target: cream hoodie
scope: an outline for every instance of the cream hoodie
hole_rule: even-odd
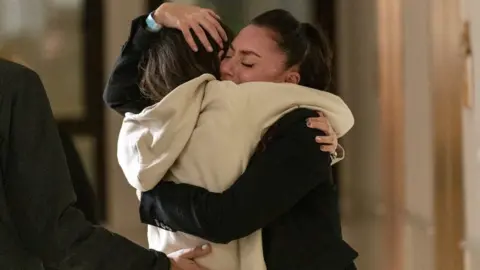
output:
[[[347,105],[337,96],[329,93],[292,84],[283,84],[263,82],[252,82],[238,85],[228,81],[218,81],[211,75],[205,74],[179,86],[158,103],[147,108],[139,114],[127,114],[123,122],[118,141],[118,160],[129,183],[140,192],[152,189],[161,179],[201,186],[213,192],[221,192],[227,189],[244,171],[250,158],[262,136],[271,125],[288,112],[301,107],[324,112],[340,138],[354,125],[354,118]],[[213,244],[211,254],[197,261],[210,270],[266,270],[263,256],[261,230],[248,236],[225,245]],[[149,225],[148,238],[150,248],[167,253],[204,244],[206,240],[180,232],[171,232]]]

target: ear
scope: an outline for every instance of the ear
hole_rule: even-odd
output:
[[[288,72],[285,76],[284,82],[286,83],[299,84],[300,80],[300,74],[296,71],[288,71]]]

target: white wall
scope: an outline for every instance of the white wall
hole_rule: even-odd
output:
[[[138,201],[135,195],[133,188],[129,186],[118,164],[116,157],[116,148],[117,138],[121,123],[121,117],[109,109],[106,109],[106,145],[107,187],[107,227],[112,230],[140,244],[146,245],[146,229],[140,222],[138,211]],[[145,0],[104,0],[105,12],[105,46],[104,50],[105,54],[105,73],[109,74],[117,57],[120,53],[121,47],[127,39],[129,33],[131,20],[137,16],[145,12]]]
[[[466,236],[465,249],[466,247],[466,265],[468,270],[480,269],[480,194],[479,196],[480,188],[480,18],[478,15],[480,12],[480,1],[476,0],[465,0],[465,15],[472,25],[470,30],[472,44],[474,68],[473,73],[474,89],[471,89],[474,93],[472,97],[473,103],[473,108],[465,108],[463,113],[464,167],[465,199],[466,228],[465,232]]]

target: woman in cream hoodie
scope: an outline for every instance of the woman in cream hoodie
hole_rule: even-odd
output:
[[[327,92],[292,84],[279,84],[263,82],[246,83],[238,85],[228,81],[218,81],[219,58],[214,55],[204,52],[193,53],[188,47],[179,31],[164,28],[158,40],[146,56],[144,90],[149,97],[157,103],[138,114],[127,114],[124,120],[118,143],[118,156],[119,162],[130,184],[139,191],[147,191],[153,188],[160,180],[186,183],[204,187],[211,191],[220,192],[228,188],[246,168],[248,162],[264,133],[274,122],[287,113],[301,107],[324,112],[340,138],[353,126],[353,117],[349,109],[340,98]],[[199,262],[211,270],[240,269],[249,270],[266,269],[263,258],[261,230],[251,235],[225,245],[213,245],[213,253]],[[148,233],[150,247],[167,253],[180,249],[206,243],[203,239],[180,232],[172,232],[150,226]],[[304,24],[304,31],[312,31],[311,26]],[[189,183],[184,179],[197,179]]]

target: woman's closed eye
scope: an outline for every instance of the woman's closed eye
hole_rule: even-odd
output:
[[[254,64],[252,63],[248,63],[242,62],[242,65],[248,68],[253,68]]]
[[[251,68],[255,66],[258,56],[250,54],[246,54],[248,55],[243,55],[241,58],[241,63],[244,67]]]

